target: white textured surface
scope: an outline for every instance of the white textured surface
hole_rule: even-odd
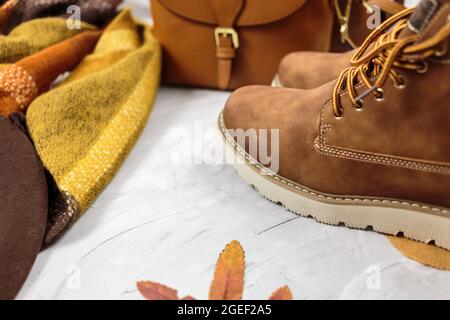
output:
[[[363,299],[450,298],[450,273],[436,270],[420,265],[402,256],[388,242],[385,237],[374,233],[320,225],[309,219],[300,218],[265,200],[237,177],[231,167],[218,164],[194,164],[206,161],[196,154],[190,159],[193,164],[176,164],[180,150],[196,149],[211,150],[218,138],[216,134],[216,118],[227,97],[228,93],[200,90],[162,88],[149,124],[135,148],[117,176],[92,207],[59,242],[39,255],[34,268],[19,297],[23,299],[142,299],[135,286],[137,280],[150,280],[157,281],[178,289],[181,295],[189,294],[199,299],[206,298],[218,254],[229,241],[236,239],[242,243],[246,251],[247,266],[244,299],[266,299],[276,288],[288,284],[296,299]],[[143,0],[132,1],[137,15],[143,18],[147,16],[147,2]]]

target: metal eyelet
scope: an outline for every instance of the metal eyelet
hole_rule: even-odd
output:
[[[339,114],[337,114],[335,113],[334,115],[337,120],[339,120],[343,118],[343,112],[341,109]]]
[[[440,58],[445,56],[448,52],[448,46],[443,46],[441,49],[441,50],[435,52],[434,56]]]
[[[400,90],[405,89],[406,87],[406,82],[404,78],[402,76],[401,81],[402,82],[394,82],[394,87]]]
[[[375,100],[379,102],[380,102],[384,101],[385,97],[384,99],[384,90],[381,88],[377,88],[375,91],[378,95],[379,96],[375,95]]]
[[[422,61],[422,67],[416,70],[417,73],[420,74],[425,74],[428,70],[429,66],[427,61]]]
[[[358,111],[362,111],[362,110],[364,106],[364,101],[362,100],[357,100],[355,106],[356,110]]]

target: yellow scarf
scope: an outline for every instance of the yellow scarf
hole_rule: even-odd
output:
[[[74,70],[68,79],[52,90],[36,99],[29,107],[27,115],[27,123],[29,131],[44,165],[54,179],[58,191],[51,200],[49,223],[45,244],[50,244],[72,223],[86,210],[114,176],[134,145],[146,123],[151,110],[159,83],[161,63],[161,53],[159,44],[153,35],[150,27],[139,24],[134,21],[128,9],[121,12],[103,33],[93,53],[85,58],[83,62]]]
[[[0,66],[6,64],[12,64],[26,57],[36,53],[54,44],[59,43],[84,31],[92,31],[97,29],[93,26],[85,23],[81,23],[81,29],[72,29],[67,28],[66,19],[56,18],[44,18],[34,20],[21,24],[16,28],[7,36],[0,35]]]

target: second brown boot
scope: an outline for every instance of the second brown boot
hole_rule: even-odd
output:
[[[240,175],[266,197],[303,216],[311,216],[321,222],[336,225],[343,224],[351,228],[370,229],[392,235],[400,234],[425,243],[431,242],[450,250],[450,107],[450,0],[423,0],[407,21],[401,21],[383,34],[381,29],[371,37],[378,40],[372,46],[370,38],[354,56],[356,66],[345,69],[338,79],[313,90],[303,90],[255,86],[240,89],[231,96],[218,122],[227,145],[237,158],[233,163]]]
[[[392,14],[394,23],[403,17],[400,12],[406,9],[402,6],[403,1],[396,2],[389,0],[365,1],[360,0],[356,1],[335,1],[334,6],[339,7],[338,11],[345,11],[346,5],[351,5],[350,15],[346,18],[341,18],[337,19],[335,27],[335,33],[333,37],[332,52],[294,52],[283,58],[279,66],[277,74],[272,84],[275,87],[284,87],[302,89],[313,89],[337,78],[343,69],[349,67],[351,58],[356,51],[351,49],[356,44],[360,45],[371,31],[366,27],[368,16],[364,3],[369,3],[373,5],[379,5],[383,12],[383,16]],[[338,21],[342,20],[347,21],[348,25],[339,26]],[[349,33],[346,37],[338,33],[344,30]],[[384,24],[379,27],[385,29]]]

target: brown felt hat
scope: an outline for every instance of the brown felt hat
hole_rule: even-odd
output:
[[[41,162],[34,148],[27,135],[23,125],[23,116],[16,114],[8,118],[0,117],[0,300],[15,298],[30,271],[42,244],[47,220],[48,202],[47,183]]]

